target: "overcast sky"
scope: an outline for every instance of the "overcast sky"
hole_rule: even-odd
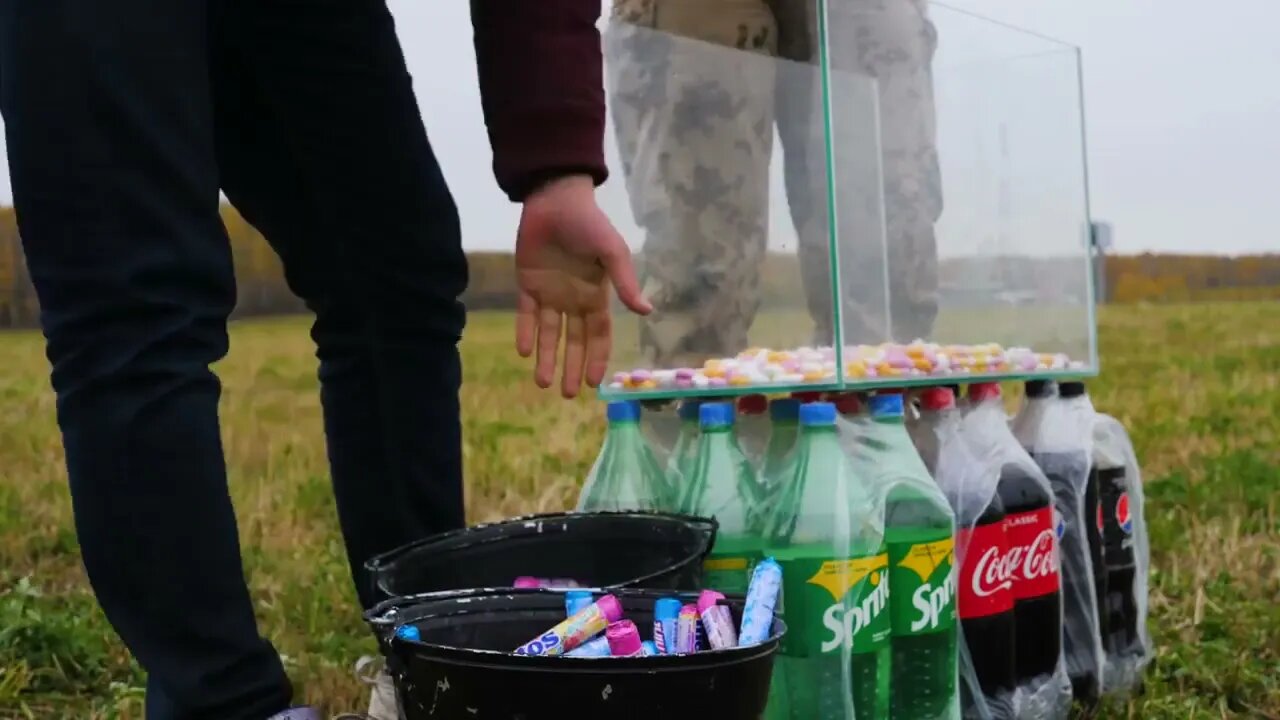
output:
[[[1280,250],[1280,216],[1275,199],[1280,180],[1280,46],[1273,37],[1280,26],[1280,3],[1275,0],[1160,0],[949,0],[950,5],[1064,40],[1082,48],[1090,188],[1093,218],[1113,222],[1118,251],[1152,250],[1231,253]],[[481,122],[467,3],[391,0],[428,128],[461,209],[467,246],[473,249],[509,248],[517,213],[496,190],[489,172],[490,155]],[[948,200],[941,245],[959,244],[964,224],[983,221],[977,196],[971,196],[973,160],[982,155],[975,123],[958,70],[964,33],[946,31],[958,17],[939,8],[939,125]],[[1028,166],[1049,168],[1070,182],[1069,114],[1054,111],[1069,100],[1061,93],[1062,61],[1054,59],[1056,70],[1042,74],[1038,87],[1020,87],[1018,104],[1004,98],[1015,125],[1048,114],[1049,139],[1038,148],[1017,144],[1013,185],[1024,185]],[[1025,199],[1013,188],[1019,232],[1028,218],[1059,217],[1039,210],[1037,195],[1055,195],[1057,210],[1071,218],[1073,197],[1027,189]],[[620,183],[610,182],[602,200],[630,236]],[[0,176],[0,204],[11,199],[7,166]]]

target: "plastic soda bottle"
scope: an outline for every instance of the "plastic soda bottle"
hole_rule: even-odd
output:
[[[650,449],[640,429],[641,406],[635,401],[617,401],[608,403],[607,410],[608,427],[603,446],[580,494],[576,510],[582,512],[628,510],[666,511],[673,509],[674,502],[667,478]]]
[[[709,402],[699,408],[700,434],[692,477],[685,483],[679,507],[681,512],[716,519],[720,526],[712,550],[704,564],[704,586],[726,594],[744,594],[747,590],[754,562],[760,558],[761,541],[757,529],[751,526],[763,495],[754,467],[742,451],[734,431],[735,411],[732,403]]]
[[[956,601],[954,569],[954,513],[917,452],[906,429],[902,394],[874,395],[870,401],[870,421],[862,425],[860,441],[870,467],[857,475],[876,479],[881,492],[887,492],[885,511],[885,533],[889,562],[892,665],[890,717],[896,720],[938,719],[958,717]]]
[[[741,447],[748,458],[758,469],[762,467],[772,427],[768,400],[764,395],[754,394],[739,398],[737,406],[736,433]]]
[[[779,491],[794,474],[795,468],[795,450],[799,434],[799,419],[800,401],[792,398],[773,399],[769,407],[771,426],[759,476],[764,500],[761,506],[759,515],[762,524],[769,516],[772,504]]]
[[[831,403],[817,402],[800,407],[800,437],[797,445],[794,476],[780,489],[766,526],[767,550],[783,568],[782,614],[788,625],[771,690],[769,720],[881,720],[888,717],[888,682],[890,666],[890,625],[888,559],[883,534],[864,484],[852,475],[852,461],[842,450],[836,426],[836,409]]]
[[[691,479],[696,459],[698,438],[700,434],[699,411],[701,400],[685,400],[680,403],[677,412],[681,424],[666,466],[666,471],[670,485],[680,491],[687,480]]]

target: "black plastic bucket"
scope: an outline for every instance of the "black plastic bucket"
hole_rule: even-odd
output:
[[[616,658],[535,657],[511,655],[512,650],[562,621],[566,614],[563,591],[494,589],[437,593],[386,601],[364,615],[382,644],[406,720],[468,719],[483,720],[669,720],[676,717],[706,720],[759,720],[765,711],[777,646],[786,629],[782,619],[775,618],[770,640],[758,645],[675,656]],[[673,593],[641,589],[608,590],[622,602],[625,615],[650,636],[656,599],[672,594],[691,604],[698,593]],[[407,623],[418,627],[421,641],[407,641],[394,635],[396,628]],[[726,600],[739,626],[744,599],[737,595]]]
[[[700,587],[701,563],[713,545],[718,525],[714,519],[672,514],[635,512],[533,514],[501,522],[479,525],[423,539],[369,560],[365,566],[376,597],[380,599],[462,589],[511,587],[516,577],[568,578],[590,587],[645,587],[667,589]]]

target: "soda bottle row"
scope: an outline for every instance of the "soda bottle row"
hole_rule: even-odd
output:
[[[1085,701],[1104,689],[1132,686],[1150,658],[1145,628],[1145,560],[1129,571],[1131,591],[1115,594],[1117,627],[1132,628],[1133,642],[1114,641],[1120,662],[1099,651],[1108,604],[1093,569],[1108,576],[1105,523],[1097,532],[1102,561],[1078,551],[1095,547],[1076,519],[1090,512],[1089,478],[1105,475],[1099,462],[1079,481],[1080,440],[1042,440],[1026,449],[1018,440],[1067,431],[1079,435],[1085,412],[1075,426],[1052,419],[1064,414],[1041,404],[1036,385],[1010,430],[996,384],[975,384],[962,413],[950,389],[931,388],[918,397],[919,411],[899,393],[885,391],[869,398],[848,394],[773,399],[751,396],[734,402],[686,401],[670,411],[643,411],[635,401],[611,403],[605,444],[580,498],[579,510],[648,509],[716,517],[721,528],[704,568],[705,586],[727,593],[743,593],[755,563],[772,555],[786,571],[779,609],[789,624],[771,687],[770,720],[917,718],[1064,718],[1074,679]],[[1136,463],[1118,422],[1103,432],[1128,477],[1136,477]],[[1064,562],[1058,548],[1072,521],[1080,564]],[[1100,505],[1129,505],[1116,492],[1098,494]],[[1053,483],[1035,459],[1044,461],[1060,478]],[[1145,534],[1130,555],[1145,554]],[[1119,578],[1124,553],[1115,551]],[[1093,618],[1072,611],[1093,607]]]

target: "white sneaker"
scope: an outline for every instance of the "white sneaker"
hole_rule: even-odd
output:
[[[386,668],[383,659],[363,655],[356,663],[356,676],[363,682],[371,686],[370,704],[367,712],[368,720],[404,720],[400,710],[393,680]]]

